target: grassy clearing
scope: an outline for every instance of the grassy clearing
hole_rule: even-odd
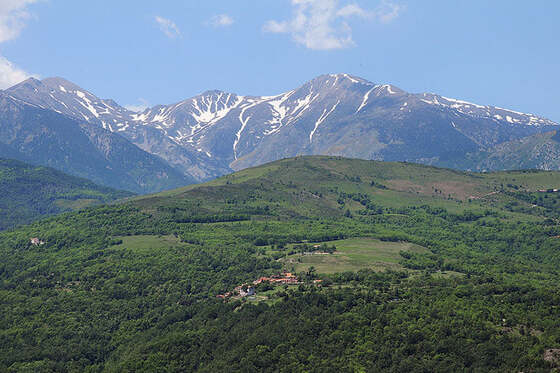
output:
[[[441,271],[433,274],[434,277],[443,278],[460,277],[465,276],[465,274],[460,272],[452,271]]]
[[[113,248],[120,249],[126,249],[136,251],[140,251],[158,249],[166,249],[176,247],[180,247],[188,245],[180,242],[178,238],[172,235],[165,235],[161,236],[151,235],[134,235],[132,236],[124,236],[114,237],[117,239],[121,239],[123,243],[113,246]]]
[[[400,259],[399,251],[411,251],[421,253],[427,252],[426,248],[407,242],[386,242],[371,238],[354,238],[327,242],[327,244],[336,246],[337,250],[334,254],[318,254],[308,255],[294,254],[282,259],[287,269],[294,267],[295,271],[307,271],[312,265],[318,273],[331,273],[349,271],[355,271],[361,269],[370,268],[375,270],[394,269],[402,269],[403,267],[398,263]]]

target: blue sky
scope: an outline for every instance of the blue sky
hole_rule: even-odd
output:
[[[537,2],[494,0],[453,1],[449,0],[216,0],[152,1],[0,0],[0,89],[31,75],[40,77],[63,76],[102,98],[113,98],[122,105],[149,105],[173,103],[212,88],[248,95],[271,95],[292,89],[320,74],[346,72],[379,83],[391,83],[409,92],[433,92],[446,96],[538,114],[560,122],[560,69],[559,27],[560,2],[554,0]]]

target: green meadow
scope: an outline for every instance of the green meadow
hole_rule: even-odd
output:
[[[294,254],[282,259],[286,269],[294,268],[296,272],[306,271],[313,266],[318,273],[331,273],[351,271],[356,271],[362,269],[371,269],[379,271],[387,269],[402,270],[403,268],[399,263],[401,258],[400,251],[409,251],[417,253],[426,253],[427,249],[415,244],[404,242],[387,242],[372,238],[363,237],[331,241],[325,243],[336,246],[336,252],[331,254],[317,253],[313,253],[309,255],[298,254]]]

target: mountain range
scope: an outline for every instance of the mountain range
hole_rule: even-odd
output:
[[[29,79],[2,92],[0,96],[0,156],[9,156],[48,165],[113,187],[140,192],[151,192],[209,179],[241,169],[292,156],[318,154],[391,161],[403,161],[476,170],[534,167],[549,169],[560,169],[559,157],[541,155],[547,160],[527,163],[526,158],[503,155],[517,150],[519,141],[524,144],[525,153],[529,155],[545,133],[554,134],[559,124],[545,118],[492,106],[485,106],[428,93],[411,94],[389,84],[378,84],[347,74],[331,74],[318,77],[298,88],[275,96],[246,96],[214,90],[170,105],[158,105],[141,112],[130,111],[109,99],[102,99],[63,78]]]

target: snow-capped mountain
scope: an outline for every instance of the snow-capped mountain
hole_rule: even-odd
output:
[[[100,99],[84,89],[62,78],[56,77],[41,80],[30,78],[8,89],[8,93],[22,100],[36,105],[42,108],[49,109],[74,118],[80,120],[97,123],[104,128],[113,132],[123,130],[132,113],[119,105],[112,100],[108,99]]]
[[[104,128],[122,135],[144,150],[163,158],[174,167],[202,181],[231,171],[298,154],[328,154],[370,159],[397,160],[435,164],[464,156],[468,153],[488,149],[501,143],[548,131],[558,124],[540,117],[491,106],[485,106],[427,93],[411,94],[389,84],[377,84],[346,74],[331,74],[321,76],[294,90],[273,96],[245,96],[219,91],[209,91],[174,104],[156,106],[139,113],[131,112],[110,100],[100,99],[83,89],[61,78],[30,79],[7,90],[8,94],[19,99]]]
[[[100,184],[141,193],[154,192],[181,186],[193,182],[194,180],[175,169],[159,157],[142,150],[123,137],[97,126],[73,118],[16,98],[5,92],[0,92],[0,157],[16,159],[36,164],[53,167],[73,175],[87,178]]]

